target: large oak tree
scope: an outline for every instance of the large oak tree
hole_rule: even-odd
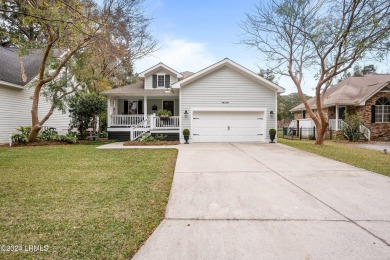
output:
[[[32,120],[32,130],[29,136],[29,141],[35,140],[42,126],[49,118],[55,109],[67,95],[77,90],[79,86],[92,85],[97,85],[105,80],[110,84],[112,80],[126,78],[126,70],[130,74],[134,60],[141,58],[154,50],[156,43],[148,31],[149,20],[144,14],[141,7],[141,0],[104,0],[97,3],[91,0],[76,0],[72,1],[58,0],[7,0],[2,2],[0,9],[2,14],[1,33],[1,40],[3,45],[13,45],[19,47],[21,56],[33,49],[42,55],[39,73],[33,84],[34,92],[31,112]],[[38,117],[39,101],[42,94],[52,100],[52,109],[42,118]],[[69,81],[78,82],[71,87]],[[67,74],[72,71],[72,75]]]
[[[317,0],[271,0],[269,1],[262,1],[255,7],[253,12],[247,14],[246,20],[242,23],[242,27],[245,32],[242,42],[257,49],[266,55],[268,60],[273,64],[273,71],[291,78],[308,113],[315,123],[317,134],[316,144],[323,145],[323,137],[328,126],[328,118],[323,106],[324,96],[327,90],[331,86],[333,81],[339,75],[351,68],[357,61],[369,55],[375,58],[381,58],[389,51],[390,21],[390,0],[343,0],[339,1]],[[310,70],[316,73],[315,95],[316,103],[316,112],[309,106],[307,100],[302,91],[303,76]]]

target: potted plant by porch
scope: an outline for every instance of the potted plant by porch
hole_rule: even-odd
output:
[[[270,137],[271,141],[270,143],[274,143],[274,141],[276,134],[276,130],[274,129],[270,129],[269,132]]]
[[[185,139],[185,144],[190,144],[188,143],[190,132],[190,130],[188,129],[184,129],[183,131],[184,141]]]
[[[161,120],[165,120],[169,119],[170,115],[171,117],[172,115],[171,111],[164,109],[160,109],[157,114]]]

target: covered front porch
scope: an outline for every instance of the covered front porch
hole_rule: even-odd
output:
[[[179,127],[178,123],[179,117],[179,99],[177,96],[161,97],[151,96],[153,97],[143,96],[135,96],[131,97],[127,96],[108,96],[108,116],[107,121],[108,127],[132,127],[136,126],[147,119],[149,117],[156,116],[159,110],[163,109],[170,111],[172,115],[167,122],[164,122],[165,127]],[[159,121],[158,117],[152,123],[156,127],[162,127],[163,123]]]
[[[127,140],[135,140],[143,134],[147,132],[154,134],[160,133],[176,139],[179,133],[180,124],[179,107],[179,100],[177,96],[154,96],[150,97],[146,96],[108,96],[107,132],[110,139]],[[162,120],[158,115],[158,111],[162,109],[170,111],[173,115],[168,118]]]

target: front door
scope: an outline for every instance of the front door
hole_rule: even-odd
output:
[[[345,117],[346,108],[345,106],[341,106],[337,109],[339,109],[338,115],[339,113],[339,119],[343,119],[344,121]]]
[[[171,111],[173,117],[174,115],[174,101],[163,101],[163,109],[166,110]]]

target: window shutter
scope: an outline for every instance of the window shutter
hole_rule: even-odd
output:
[[[138,114],[143,114],[143,102],[144,101],[140,100],[138,102]]]
[[[128,105],[129,105],[127,100],[125,100],[124,103],[124,110],[123,114],[128,115],[126,114],[130,114],[129,113]]]
[[[165,88],[169,88],[170,86],[170,75],[166,74],[168,75],[165,75]]]
[[[371,123],[375,123],[375,105],[372,105],[371,108]]]
[[[153,76],[152,85],[153,88],[157,88],[157,75],[154,74]]]

